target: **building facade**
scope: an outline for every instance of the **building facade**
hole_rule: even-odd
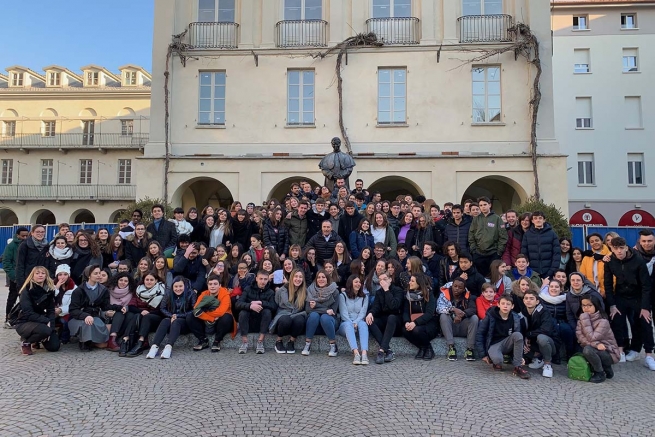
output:
[[[384,45],[350,48],[342,59],[343,121],[356,163],[351,179],[362,178],[368,188],[381,191],[386,198],[401,192],[419,193],[440,203],[484,195],[493,198],[496,211],[505,210],[535,193],[530,152],[530,95],[535,69],[513,51],[475,62],[482,50],[495,50],[512,45],[511,26],[518,21],[529,25],[540,42],[543,69],[538,129],[539,149],[538,169],[542,197],[567,211],[566,160],[555,137],[549,3],[527,0],[158,0],[155,4],[152,113],[150,137],[143,156],[137,160],[137,198],[163,196],[165,187],[151,182],[154,174],[164,179],[167,146],[165,126],[169,125],[168,198],[176,206],[228,205],[231,201],[256,202],[288,193],[290,182],[306,179],[319,186],[325,181],[317,165],[322,155],[331,152],[330,139],[340,135],[336,66],[337,50],[324,56],[324,51],[357,34],[375,33]],[[180,35],[172,55],[167,64],[171,35]],[[164,89],[165,72],[168,78],[168,120]]]
[[[655,198],[649,190],[649,170],[655,169],[655,155],[653,151],[653,125],[648,121],[655,112],[655,94],[651,78],[655,78],[655,59],[652,48],[655,43],[655,1],[587,0],[552,0],[552,15],[554,51],[553,55],[557,136],[567,156],[570,223],[575,225],[590,224],[616,226],[655,226]]]
[[[148,140],[150,109],[150,92],[151,74],[136,65],[124,65],[117,75],[100,66],[90,65],[81,68],[81,75],[62,66],[52,65],[43,68],[43,74],[22,66],[6,67],[7,74],[0,75],[0,143],[2,172],[0,178],[0,225],[23,223],[110,223],[136,196],[135,160],[141,155]]]

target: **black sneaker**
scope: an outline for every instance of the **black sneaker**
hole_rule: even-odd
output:
[[[277,340],[275,343],[275,349],[276,353],[281,354],[285,354],[286,352],[286,348],[285,350],[284,344],[282,340]]]
[[[509,355],[503,355],[503,363],[506,364],[511,364],[512,362],[512,357]]]
[[[475,361],[474,352],[472,349],[467,349],[465,352],[465,357],[466,361]]]
[[[200,351],[209,347],[209,342],[207,338],[202,339],[197,342],[199,343],[195,346],[193,348],[194,351]]]
[[[211,350],[212,353],[216,353],[220,351],[221,350],[220,343],[221,342],[214,341],[212,345]]]
[[[456,361],[457,359],[457,353],[455,348],[454,345],[449,345],[449,349],[447,355],[448,360],[451,361]]]
[[[295,354],[295,345],[294,341],[291,341],[291,340],[287,342],[286,353],[289,354]]]
[[[395,360],[395,355],[391,349],[389,349],[386,353],[384,359],[385,362],[390,362]]]
[[[384,351],[380,351],[382,350],[378,351],[375,362],[377,364],[384,364],[385,360],[385,356]]]

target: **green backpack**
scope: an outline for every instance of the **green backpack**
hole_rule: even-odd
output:
[[[588,382],[590,380],[592,372],[590,365],[583,355],[579,353],[577,353],[568,360],[568,376],[570,379]]]

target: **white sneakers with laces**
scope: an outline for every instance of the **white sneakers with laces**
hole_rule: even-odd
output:
[[[156,345],[152,345],[146,357],[148,359],[153,359],[156,357],[159,350],[159,347]]]
[[[632,362],[640,359],[640,354],[637,352],[632,350],[625,354],[625,357],[626,361]]]
[[[544,361],[539,358],[533,358],[531,363],[528,366],[529,368],[534,369],[539,369],[543,367],[544,365]]]
[[[655,358],[652,357],[654,356],[649,355],[645,358],[644,362],[644,366],[648,368],[650,369],[648,370],[655,370]]]
[[[542,375],[543,377],[552,378],[553,376],[553,370],[551,364],[544,364],[543,367]]]

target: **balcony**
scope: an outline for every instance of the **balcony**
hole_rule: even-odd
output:
[[[231,22],[195,22],[189,24],[190,45],[192,49],[238,49],[238,32],[239,24]]]
[[[136,196],[136,185],[95,185],[91,184],[85,185],[79,184],[77,185],[0,185],[0,200],[14,200],[18,201],[33,200],[53,200],[57,201],[68,200],[91,200],[95,201],[116,200],[134,201]]]
[[[322,47],[327,47],[327,21],[321,20],[285,20],[277,23],[275,38],[276,47],[285,48]]]
[[[119,133],[81,133],[70,133],[56,134],[53,136],[45,136],[41,133],[24,133],[13,136],[0,136],[0,149],[8,150],[10,149],[27,151],[31,149],[53,148],[58,149],[124,149],[143,148],[147,143],[149,138],[149,134],[141,134],[123,135]]]
[[[470,15],[461,17],[457,20],[460,43],[475,43],[498,42],[511,42],[512,38],[508,31],[514,24],[512,15]]]
[[[368,33],[372,32],[376,34],[379,40],[383,41],[385,45],[417,45],[420,41],[420,30],[419,19],[414,17],[399,17],[395,18],[371,18],[366,21]]]

